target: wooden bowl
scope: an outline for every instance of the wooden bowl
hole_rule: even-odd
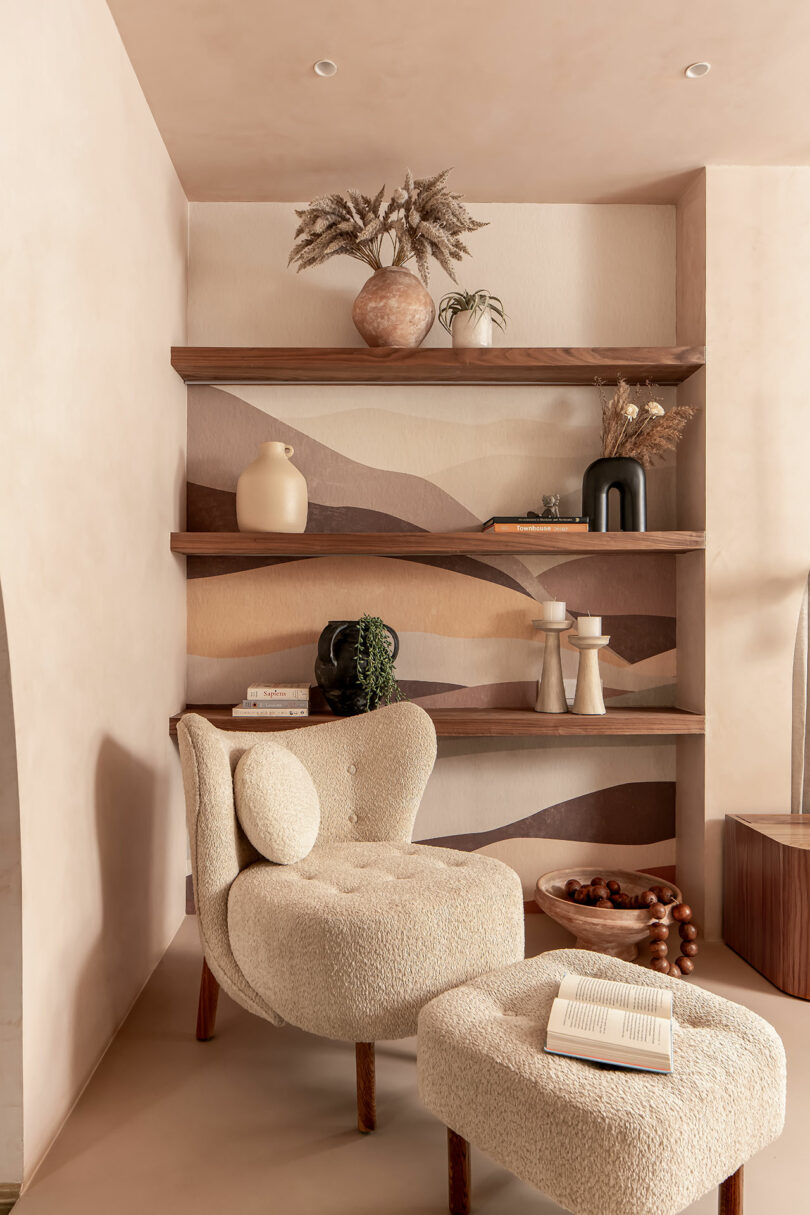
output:
[[[582,867],[548,872],[539,878],[536,885],[535,899],[540,908],[576,937],[576,948],[598,952],[632,962],[638,955],[638,944],[648,938],[651,917],[648,910],[625,910],[601,908],[575,903],[566,896],[564,886],[572,877],[587,885],[595,875],[619,881],[623,893],[636,895],[656,884],[673,890],[677,903],[682,901],[681,891],[674,883],[647,873],[592,867]],[[671,911],[672,905],[667,906],[665,918],[658,922],[670,926],[673,922]]]

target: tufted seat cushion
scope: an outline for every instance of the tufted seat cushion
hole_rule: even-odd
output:
[[[439,993],[523,956],[523,902],[521,882],[515,871],[492,858],[441,848],[399,843],[357,842],[353,843],[319,843],[305,859],[290,866],[256,863],[238,873],[228,897],[228,931],[234,956],[249,985],[286,1021],[327,1037],[355,1041],[401,1038],[414,1034],[420,1008]]]
[[[769,1024],[745,1008],[694,986],[603,955],[577,950],[558,950],[514,965],[442,995],[424,1009],[419,1018],[418,1061],[420,1094],[428,1108],[453,1130],[575,1215],[674,1215],[721,1182],[782,1132],[785,1100],[785,1058],[781,1040]],[[675,1071],[665,1076],[606,1067],[543,1052],[549,1010],[563,975],[568,972],[671,989],[674,993]]]

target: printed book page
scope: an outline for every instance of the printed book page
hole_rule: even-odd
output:
[[[627,1011],[652,1017],[670,1019],[673,1005],[672,990],[600,979],[568,973],[561,982],[559,992],[560,999]]]
[[[587,1004],[558,997],[553,1003],[548,1028],[549,1039],[556,1037],[580,1039],[588,1043],[602,1043],[652,1052],[668,1059],[671,1034],[671,1023],[660,1017],[593,1004]]]

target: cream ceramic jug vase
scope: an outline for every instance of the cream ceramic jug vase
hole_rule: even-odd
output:
[[[260,443],[260,453],[257,459],[244,470],[237,483],[236,500],[237,521],[240,531],[302,533],[306,527],[308,508],[307,484],[303,474],[289,462],[295,448],[282,442],[273,441]]]

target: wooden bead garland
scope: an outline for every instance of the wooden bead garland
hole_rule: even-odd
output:
[[[687,903],[676,903],[676,896],[669,887],[656,885],[633,897],[623,893],[619,882],[614,879],[607,880],[600,876],[584,884],[573,878],[567,881],[564,888],[566,896],[575,902],[603,908],[614,908],[620,910],[647,910],[651,918],[649,928],[651,968],[659,973],[677,977],[692,974],[695,965],[694,959],[698,952],[697,930],[691,922],[693,911]],[[668,940],[671,930],[662,922],[670,906],[673,920],[678,927],[682,950],[674,963],[668,961]]]

